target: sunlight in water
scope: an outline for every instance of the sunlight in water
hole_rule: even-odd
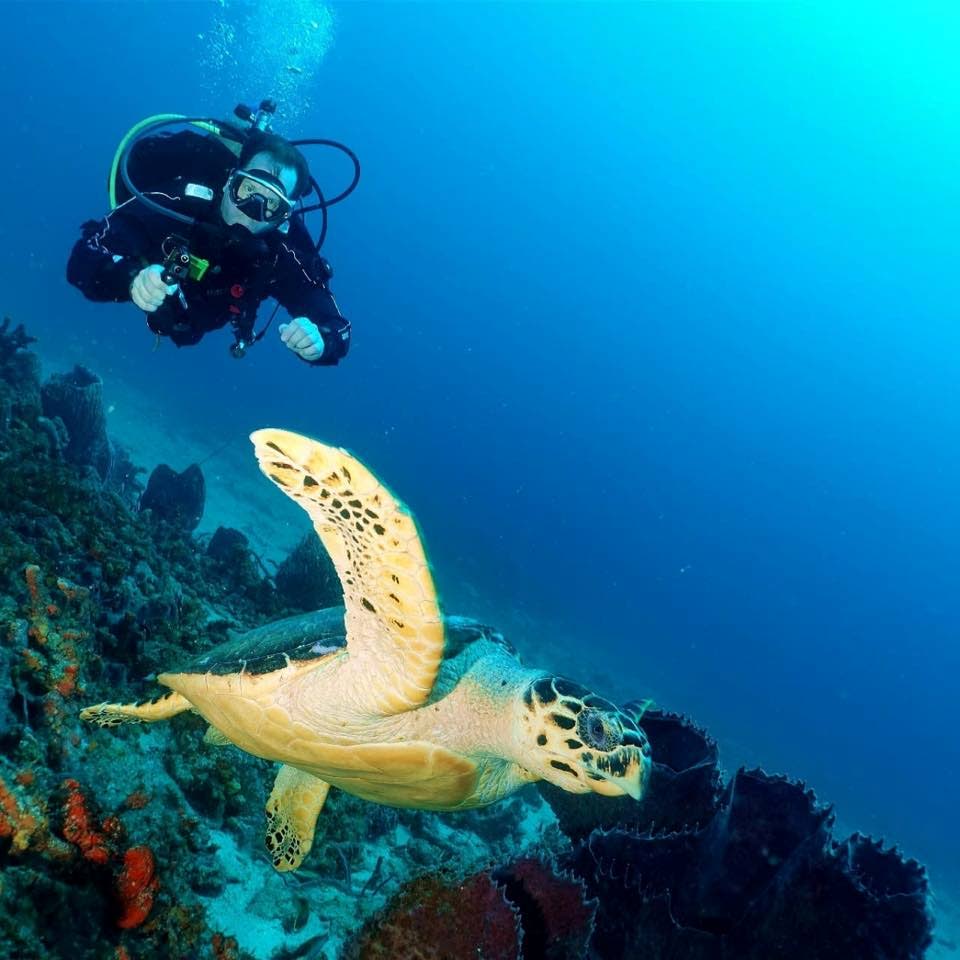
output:
[[[266,97],[276,100],[282,127],[288,129],[309,112],[317,89],[316,74],[333,42],[334,18],[332,11],[321,0],[290,0],[282,5],[264,0],[240,3],[221,0],[208,28],[197,36],[202,48],[200,59],[208,85],[206,92],[210,101],[243,100],[253,106]]]

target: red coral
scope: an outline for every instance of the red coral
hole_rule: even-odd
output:
[[[27,584],[30,597],[31,605],[35,608],[41,603],[42,589],[40,581],[41,575],[40,567],[34,564],[27,564],[24,569],[24,577]]]
[[[133,792],[126,797],[124,804],[128,809],[134,810],[138,810],[142,809],[150,803],[151,797],[147,792],[141,789]]]
[[[566,876],[559,876],[539,860],[526,857],[495,874],[497,881],[502,884],[507,900],[519,910],[523,929],[525,949],[548,960],[560,960],[584,956],[593,930],[597,904],[596,900],[587,900],[585,887],[579,880]]]
[[[232,937],[228,937],[218,932],[213,934],[211,943],[215,960],[237,960],[239,953],[237,940]]]
[[[130,929],[141,925],[147,918],[152,908],[155,894],[159,886],[155,873],[154,857],[148,846],[136,846],[126,851],[121,872],[117,880],[116,889],[122,908],[122,913],[116,924],[122,929]]]
[[[42,570],[36,564],[28,564],[23,572],[29,595],[27,618],[23,623],[22,637],[34,646],[21,649],[26,668],[40,676],[40,682],[49,690],[67,700],[80,690],[81,656],[77,646],[89,637],[90,633],[80,623],[89,617],[88,605],[89,591],[61,579],[57,580],[57,586],[63,594],[63,603],[53,602],[48,595]],[[60,720],[55,711],[48,714],[55,722]]]
[[[459,884],[450,884],[437,877],[424,877],[408,883],[383,911],[367,923],[343,954],[351,960],[440,960],[475,960],[478,956],[488,960],[516,960],[520,954],[520,936],[517,917],[487,873],[480,873]]]
[[[34,672],[39,672],[43,669],[43,665],[37,656],[31,652],[28,648],[25,648],[20,652],[28,669]]]
[[[71,697],[77,691],[77,676],[80,668],[75,664],[69,664],[64,667],[61,679],[54,684],[54,688],[65,698]]]
[[[85,588],[74,584],[64,578],[57,578],[56,583],[57,587],[69,601],[81,601],[87,598],[89,591]]]
[[[522,859],[492,875],[485,871],[455,886],[436,876],[424,877],[407,884],[380,914],[370,920],[344,951],[345,960],[475,960],[516,960],[522,943],[525,956],[536,956],[548,960],[569,960],[585,956],[593,930],[597,903],[586,899],[584,886],[578,879],[556,874],[550,867],[534,859]]]
[[[106,836],[95,827],[87,806],[87,802],[76,780],[66,779],[63,784],[67,796],[64,806],[64,818],[63,835],[66,840],[77,847],[85,859],[97,864],[106,864],[111,856]]]

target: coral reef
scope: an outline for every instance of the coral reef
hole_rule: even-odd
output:
[[[70,849],[62,840],[51,833],[45,804],[29,792],[36,778],[30,769],[26,768],[14,774],[9,783],[0,776],[0,838],[9,839],[9,851],[12,857],[19,857],[29,851],[56,860],[69,859]]]
[[[715,742],[685,718],[655,710],[635,710],[654,751],[649,790],[641,802],[565,794],[550,787],[523,791],[490,808],[446,815],[383,808],[333,790],[319,821],[313,852],[296,875],[274,873],[263,851],[263,808],[276,769],[233,748],[202,745],[204,723],[188,713],[168,724],[121,727],[107,734],[79,723],[79,704],[142,696],[143,680],[239,632],[292,612],[341,603],[339,585],[315,537],[308,536],[271,577],[241,532],[221,527],[209,538],[194,535],[204,498],[200,468],[155,470],[145,491],[136,478],[142,471],[102,430],[102,386],[94,374],[79,368],[44,385],[30,336],[4,319],[0,334],[0,955],[35,960],[252,960],[367,958],[685,958],[913,960],[922,956],[931,933],[923,868],[864,837],[832,838],[832,814],[798,783],[745,770],[722,784]]]
[[[36,354],[27,348],[35,339],[27,335],[22,324],[10,330],[11,320],[5,316],[0,326],[0,440],[8,433],[14,421],[35,422],[41,413],[41,392],[40,361]]]
[[[93,465],[70,460],[71,430],[61,415],[45,416],[41,404],[41,367],[23,327],[0,326],[0,783],[0,957],[155,960],[163,958],[335,957],[338,943],[411,877],[432,873],[445,864],[466,877],[486,863],[509,860],[522,849],[528,812],[543,809],[532,795],[499,808],[448,818],[380,807],[335,792],[321,818],[314,855],[295,878],[278,876],[264,857],[263,808],[276,769],[238,751],[202,745],[203,723],[190,715],[158,727],[130,727],[104,734],[78,721],[80,703],[140,697],[143,679],[245,629],[309,605],[317,595],[281,593],[242,533],[222,527],[209,538],[194,536],[191,523],[158,517],[157,500],[138,510],[138,467],[111,441],[112,465],[103,477]],[[304,548],[283,569],[299,571],[305,587],[321,563]]]

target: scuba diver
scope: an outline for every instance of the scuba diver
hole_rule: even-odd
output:
[[[234,339],[229,351],[238,358],[263,337],[281,305],[294,319],[279,326],[280,340],[301,359],[314,366],[332,366],[345,356],[350,345],[351,323],[342,316],[328,285],[333,272],[319,251],[326,234],[328,208],[350,194],[359,180],[359,164],[353,152],[335,141],[317,139],[289,141],[269,131],[276,105],[265,99],[256,112],[241,104],[234,111],[247,128],[206,118],[165,115],[149,118],[132,129],[118,148],[108,182],[111,210],[102,220],[86,222],[67,264],[67,279],[93,302],[133,302],[145,315],[147,326],[158,337],[168,337],[177,347],[195,345],[209,332],[231,325]],[[298,146],[308,144],[332,146],[346,153],[354,163],[354,177],[347,190],[326,201]],[[278,303],[264,329],[254,332],[257,308],[269,296]],[[319,209],[323,226],[316,244],[305,225],[305,213]],[[191,125],[204,131],[161,132],[165,127]],[[319,201],[306,207],[303,199],[315,190]]]

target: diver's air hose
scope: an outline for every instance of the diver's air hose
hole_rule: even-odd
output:
[[[117,175],[121,170],[122,161],[133,141],[147,129],[182,123],[188,123],[223,137],[226,126],[208,118],[192,118],[179,114],[157,114],[140,121],[130,129],[120,142],[115,152],[108,176],[108,197],[111,211],[117,207],[116,189]],[[135,195],[140,191],[132,191]]]
[[[302,208],[300,212],[305,213],[335,205],[348,197],[358,185],[361,173],[361,169],[359,159],[353,151],[338,141],[327,139],[311,138],[290,141],[295,147],[310,145],[328,146],[339,150],[347,155],[353,163],[354,169],[354,175],[349,185],[332,199],[326,200],[315,181],[311,178],[313,185],[320,199],[319,203]]]
[[[119,174],[128,190],[142,204],[155,212],[190,225],[195,223],[194,219],[155,202],[138,189],[129,176],[128,164],[133,144],[140,137],[149,131],[176,125],[192,125],[227,140],[242,143],[248,133],[232,125],[212,118],[190,117],[180,114],[156,114],[139,122],[130,129],[120,142],[115,152],[108,176],[108,197],[111,211],[117,207],[117,178]],[[358,184],[361,173],[360,161],[353,151],[338,141],[320,138],[306,138],[289,141],[294,146],[329,146],[348,155],[355,169],[349,186],[327,201],[315,179],[310,177],[311,184],[319,202],[305,206],[301,199],[298,212],[302,220],[306,213],[320,210],[322,219],[320,235],[314,249],[319,252],[326,237],[328,222],[327,210],[350,195]]]

